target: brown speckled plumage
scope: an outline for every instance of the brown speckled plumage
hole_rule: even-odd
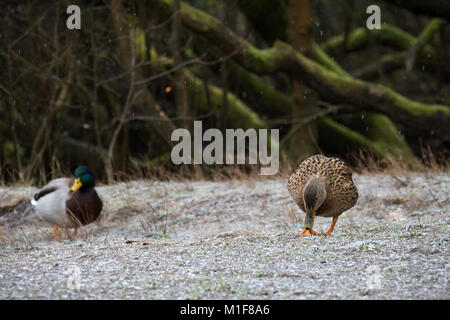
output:
[[[338,216],[355,205],[358,198],[358,191],[352,179],[352,173],[349,167],[341,160],[337,158],[331,158],[320,155],[315,155],[302,162],[299,167],[290,177],[288,181],[288,189],[290,194],[301,209],[306,212],[303,196],[303,189],[310,178],[315,177],[320,177],[324,180],[326,192],[326,198],[322,205],[316,211],[316,216],[329,217]]]

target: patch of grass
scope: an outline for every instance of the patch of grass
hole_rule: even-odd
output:
[[[229,284],[222,278],[204,278],[200,279],[196,279],[193,285],[189,286],[185,291],[183,295],[185,299],[189,300],[194,299],[192,300],[204,299],[204,298],[212,295],[213,296],[217,295],[221,293],[228,295],[233,293],[233,290],[230,284]]]
[[[407,176],[411,171],[428,173],[441,171],[448,172],[450,168],[450,163],[444,151],[440,153],[434,153],[429,146],[420,148],[420,154],[416,160],[410,163],[406,163],[392,156],[388,156],[383,159],[376,158],[373,153],[369,151],[360,149],[358,152],[353,152],[347,156],[349,162],[353,164],[355,170],[361,173],[378,173],[383,172],[389,175],[401,186],[406,186],[409,184],[409,180]]]
[[[149,205],[150,212],[141,215],[139,220],[142,228],[147,234],[156,234],[160,233],[163,237],[167,235],[168,222],[169,210],[167,203],[167,190],[165,190],[164,195],[164,205],[162,210],[157,210]]]
[[[273,275],[266,272],[257,272],[254,276],[254,277],[259,278],[271,277]]]
[[[420,233],[414,232],[400,232],[402,233],[394,234],[394,237],[401,239],[410,239],[415,238],[421,235]]]

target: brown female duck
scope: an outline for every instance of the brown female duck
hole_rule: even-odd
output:
[[[343,161],[337,158],[331,158],[321,155],[315,155],[302,162],[299,167],[290,177],[288,181],[288,189],[290,194],[299,207],[306,213],[305,226],[303,231],[299,236],[304,236],[317,234],[313,229],[314,220],[316,216],[329,217],[333,218],[331,226],[325,235],[331,234],[338,219],[341,214],[355,205],[358,198],[358,191],[352,179],[352,171]]]

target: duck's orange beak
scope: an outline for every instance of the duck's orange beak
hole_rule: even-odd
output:
[[[314,221],[316,214],[315,210],[311,208],[310,210],[308,207],[307,212],[307,214],[306,214],[304,230],[298,235],[301,236],[308,236],[317,234],[318,233],[314,231],[313,228]]]
[[[80,179],[81,178],[76,178],[71,188],[72,191],[75,191],[81,188],[82,187],[82,183]]]

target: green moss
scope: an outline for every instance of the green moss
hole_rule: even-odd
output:
[[[404,137],[400,134],[393,122],[387,116],[383,114],[372,112],[361,112],[360,114],[363,119],[361,124],[367,131],[367,135],[370,140],[378,143],[382,150],[408,163],[414,161],[415,158],[413,152],[405,141]]]
[[[185,74],[187,83],[187,88],[191,105],[195,106],[200,110],[204,112],[213,111],[210,109],[218,109],[223,107],[223,90],[211,84],[208,85],[208,92],[206,92],[203,81],[196,77],[189,71],[185,70]],[[237,128],[266,128],[266,124],[260,118],[257,113],[254,112],[232,93],[227,93],[229,112],[227,112],[228,119],[233,126]],[[210,107],[208,104],[208,94],[210,101]]]
[[[301,80],[325,98],[331,97],[332,100],[382,112],[393,118],[408,124],[414,124],[417,118],[429,118],[420,120],[423,124],[424,122],[438,120],[437,127],[445,133],[445,118],[450,117],[450,108],[442,105],[429,105],[411,100],[382,85],[368,83],[357,79],[345,77],[335,72],[328,70],[310,59],[297,52],[289,45],[280,41],[276,41],[273,47],[268,49],[258,49],[228,30],[219,20],[184,3],[182,7],[183,22],[186,26],[210,39],[221,43],[225,51],[231,52],[237,48],[244,48],[232,57],[239,61],[246,68],[257,73],[271,73],[279,71],[287,72],[296,79]],[[412,38],[399,29],[384,25],[380,31],[369,32],[384,41],[392,38],[403,46],[410,47]],[[170,6],[172,2],[167,0],[160,1]],[[350,41],[355,41],[351,36]],[[399,37],[402,41],[397,41]]]
[[[229,64],[229,71],[234,77],[238,81],[242,83],[256,94],[261,96],[261,107],[264,112],[269,115],[290,114],[292,107],[292,99],[276,90],[262,78],[251,72],[250,72],[231,60]]]
[[[410,162],[414,159],[414,155],[402,136],[399,133],[393,122],[386,116],[382,114],[370,112],[363,112],[361,122],[368,130],[368,136],[373,142],[371,149],[375,144],[380,146],[385,152],[393,155],[397,158]],[[312,55],[315,60],[323,65],[343,78],[352,79],[352,76],[350,75],[344,70],[321,49],[314,41],[312,44]],[[354,138],[353,134],[349,136],[347,130],[343,136],[346,138]],[[354,142],[361,142],[361,139],[350,139]],[[335,125],[330,127],[336,131]],[[325,125],[331,125],[326,120]],[[367,140],[365,147],[369,147]]]
[[[146,60],[146,43],[145,34],[141,28],[137,27],[133,27],[130,32],[131,34],[131,41],[133,46],[134,46],[136,53],[141,60]]]
[[[395,26],[388,24],[383,24],[379,30],[377,29],[370,30],[366,28],[357,28],[350,33],[346,40],[343,34],[332,37],[322,44],[322,47],[326,52],[335,54],[345,49],[349,51],[356,50],[368,45],[372,40],[384,44],[388,44],[400,49],[408,49],[414,42],[416,38],[408,33]]]
[[[314,73],[317,80],[327,85],[327,89],[333,91],[336,95],[360,97],[366,96],[372,98],[367,101],[367,106],[377,110],[380,104],[391,104],[415,117],[422,116],[437,116],[442,115],[446,117],[450,117],[450,108],[444,105],[426,104],[411,100],[403,96],[391,89],[380,84],[375,84],[367,83],[361,80],[343,77],[334,72],[328,70],[322,67],[315,62],[310,60],[298,53],[297,58],[302,67],[310,73]],[[320,90],[320,86],[316,89]]]
[[[196,107],[199,110],[206,113],[223,107],[223,90],[215,85],[207,84],[208,92],[206,92],[204,82],[187,69],[184,69],[184,76],[186,80],[186,86],[189,98],[189,104]],[[227,96],[229,112],[226,114],[231,124],[236,128],[267,128],[267,124],[261,119],[257,113],[252,110],[237,97],[233,94],[229,92]],[[150,52],[153,61],[157,61],[160,67],[167,68],[173,66],[173,61],[172,59],[159,56],[153,48]],[[208,103],[208,96],[209,100],[210,106]]]
[[[324,117],[320,119],[321,124],[329,128],[336,134],[356,143],[361,146],[365,147],[373,151],[376,156],[383,158],[386,155],[379,143],[374,142],[355,131],[350,129],[328,117]]]
[[[446,106],[442,105],[432,104],[425,104],[411,100],[399,94],[391,89],[385,87],[380,85],[377,85],[380,90],[382,90],[378,93],[383,99],[383,94],[388,93],[397,108],[401,109],[414,116],[437,116],[441,115],[446,117],[450,117],[450,108]],[[384,90],[388,92],[385,93],[381,92]]]
[[[312,41],[311,46],[311,51],[313,59],[321,64],[330,70],[333,71],[343,77],[346,77],[351,78],[351,76],[341,67],[325,53],[325,52],[316,42]]]

